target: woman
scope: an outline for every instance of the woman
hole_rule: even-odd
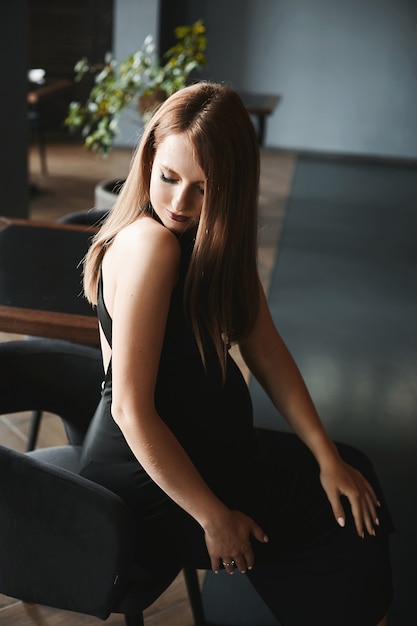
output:
[[[85,262],[84,285],[88,300],[97,305],[106,378],[101,402],[85,442],[80,473],[114,490],[134,509],[141,535],[146,534],[149,565],[168,562],[191,567],[244,571],[283,625],[374,626],[385,623],[391,592],[387,540],[391,525],[378,484],[367,458],[347,446],[336,447],[325,432],[299,372],[274,325],[258,277],[256,260],[259,151],[251,120],[237,94],[223,85],[200,83],[177,92],[164,103],[146,127],[119,199],[93,242]],[[255,430],[252,423],[252,408],[246,382],[227,351],[232,343],[238,343],[243,359],[297,435]]]

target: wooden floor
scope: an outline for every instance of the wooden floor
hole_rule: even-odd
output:
[[[115,149],[106,160],[87,152],[77,144],[55,142],[48,145],[47,152],[48,175],[41,176],[39,158],[35,145],[29,149],[29,167],[32,190],[30,201],[30,215],[31,219],[54,220],[65,214],[94,207],[94,189],[98,180],[124,178],[129,167],[132,152],[127,149]],[[295,155],[264,149],[261,155],[261,176],[259,232],[259,263],[261,278],[267,290],[269,282],[269,276],[274,263],[286,200],[289,192],[295,163]],[[94,626],[104,622],[90,617],[23,603],[0,594],[0,626]],[[145,626],[192,626],[192,619],[181,574],[167,591],[145,613]],[[21,451],[25,450],[30,414],[0,415],[0,441],[2,445]],[[60,420],[56,416],[46,415],[43,420],[38,443],[39,447],[63,444],[66,440]],[[104,623],[114,626],[121,626],[124,622],[121,615],[113,615]],[[21,337],[0,333],[0,340],[5,341]],[[201,580],[205,574],[201,571]]]

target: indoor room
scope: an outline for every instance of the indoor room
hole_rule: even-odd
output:
[[[71,0],[6,0],[2,8],[0,47],[4,61],[0,103],[0,159],[3,200],[0,217],[0,493],[0,626],[94,626],[104,622],[112,626],[287,626],[279,622],[244,574],[228,575],[225,562],[217,575],[208,567],[186,567],[179,572],[161,564],[158,580],[135,582],[144,599],[132,601],[124,586],[131,543],[131,521],[117,497],[79,475],[73,461],[102,397],[103,365],[96,308],[83,295],[82,261],[100,225],[112,211],[131,169],[136,146],[169,96],[189,85],[208,82],[231,86],[249,116],[260,157],[258,212],[256,225],[257,269],[271,316],[300,371],[329,438],[356,448],[370,458],[392,518],[390,541],[393,593],[388,626],[411,626],[414,622],[412,600],[417,581],[414,564],[417,547],[413,521],[417,516],[417,244],[417,4],[409,0],[257,0]],[[288,433],[292,428],[250,370],[237,344],[229,350],[248,387],[255,431]],[[231,449],[231,465],[246,465],[236,449]],[[106,560],[87,556],[113,545]],[[334,578],[341,574],[344,564],[335,557]],[[237,239],[241,230],[239,215],[235,220]]]

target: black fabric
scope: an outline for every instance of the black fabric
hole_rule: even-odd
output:
[[[96,347],[79,345],[67,341],[44,339],[32,339],[28,341],[21,340],[0,343],[0,404],[2,413],[10,413],[20,411],[39,410],[54,413],[63,419],[70,444],[78,445],[82,443],[89,424],[99,402],[101,393],[101,384],[104,376],[100,349]]]
[[[81,446],[67,445],[62,446],[55,446],[43,448],[39,448],[29,452],[27,452],[27,455],[34,459],[43,463],[47,463],[74,473],[78,473],[78,469],[81,451]]]
[[[118,496],[106,489],[63,468],[60,464],[71,468],[80,449],[70,446],[35,451],[29,454],[22,454],[0,446],[0,592],[25,601],[96,616],[105,620],[111,612],[138,615],[158,598],[177,576],[181,568],[167,564],[162,569],[160,561],[152,567],[141,566],[140,559],[133,561],[133,554],[140,554],[140,546],[135,547],[138,536],[131,512]],[[146,537],[143,533],[141,539],[146,546]],[[68,456],[68,448],[73,452]]]
[[[134,538],[131,514],[119,497],[100,486],[63,469],[43,464],[26,455],[0,447],[0,592],[22,600],[93,615],[105,619],[113,608],[115,599],[126,584],[126,576]]]
[[[0,592],[22,600],[93,615],[105,619],[111,612],[128,613],[132,619],[158,598],[174,579],[180,570],[178,566],[153,562],[150,566],[142,565],[137,530],[132,528],[132,514],[120,497],[100,486],[76,475],[82,446],[68,445],[38,449],[24,455],[0,446]],[[55,412],[66,419],[71,440],[81,441],[92,416],[101,392],[102,368],[100,351],[96,348],[47,339],[0,343],[0,413],[12,413],[35,407]],[[139,539],[146,547],[145,528]]]
[[[96,314],[82,294],[82,281],[80,263],[89,247],[92,234],[88,229],[70,230],[44,227],[40,226],[34,227],[29,224],[12,224],[0,231],[0,305],[29,308],[36,310],[68,313],[91,316]]]
[[[181,442],[208,483],[220,493],[230,491],[241,470],[234,464],[229,463],[229,450],[238,447],[242,456],[248,458],[253,448],[253,433],[251,419],[251,403],[246,384],[233,360],[229,355],[227,380],[223,387],[219,365],[212,349],[207,355],[207,372],[203,366],[194,337],[183,312],[183,289],[191,249],[188,241],[184,240],[182,263],[179,280],[173,294],[161,357],[155,396],[157,411]],[[80,470],[82,474],[100,482],[114,490],[142,517],[153,514],[153,506],[171,506],[170,499],[150,480],[133,455],[111,414],[111,367],[110,363],[101,403],[84,442]],[[100,299],[97,309],[100,321],[107,332],[107,317],[104,302]],[[184,372],[192,371],[192,380],[184,381]],[[212,462],[214,450],[216,455],[216,463]]]
[[[233,360],[228,357],[226,383],[222,384],[219,366],[207,337],[207,371],[203,367],[196,343],[183,311],[183,291],[190,251],[188,242],[181,242],[183,249],[179,280],[172,296],[155,391],[156,410],[181,443],[210,487],[230,508],[242,510],[261,524],[272,538],[268,545],[253,542],[258,566],[279,565],[285,555],[288,559],[313,541],[323,540],[338,528],[326,496],[319,482],[317,465],[307,448],[293,435],[253,429],[251,400],[246,383]],[[139,534],[145,529],[148,544],[141,552],[141,562],[150,565],[159,559],[183,567],[210,568],[202,528],[153,482],[135,458],[111,414],[112,382],[110,364],[101,401],[84,442],[80,466],[83,475],[104,485],[122,497],[129,505],[135,515]],[[369,599],[368,613],[376,615],[387,608],[390,599],[384,593],[390,586],[389,568],[385,567],[382,576],[384,581],[377,598]],[[348,454],[355,466],[362,467],[368,479],[380,490],[369,462],[360,452],[344,447],[343,454]],[[111,342],[111,319],[105,306],[100,285],[97,315]],[[392,527],[388,511],[383,507],[381,514],[381,530],[374,543],[386,545],[386,536]],[[319,623],[323,610],[311,605],[312,623]],[[366,560],[371,572],[381,565],[369,552]],[[281,596],[275,607],[277,616],[282,610],[287,598]],[[353,521],[347,506],[347,528],[352,528]],[[350,554],[351,546],[346,542],[345,553]],[[376,626],[369,618],[365,626]],[[355,549],[362,551],[359,543]]]
[[[343,626],[376,626],[386,613],[391,603],[392,595],[389,572],[388,551],[384,541],[375,542],[372,537],[359,538],[352,529],[334,529],[336,530],[277,561],[274,566],[255,567],[250,574],[229,576],[224,571],[217,575],[207,572],[202,593],[206,618],[209,623],[233,626]],[[369,569],[369,562],[374,566]]]

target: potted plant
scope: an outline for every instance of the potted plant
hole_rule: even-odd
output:
[[[175,28],[176,44],[165,53],[161,62],[156,52],[152,36],[147,36],[141,48],[121,62],[117,62],[110,52],[106,54],[104,65],[91,65],[85,57],[75,65],[76,81],[80,81],[89,75],[94,75],[94,83],[85,103],[71,102],[65,122],[70,131],[81,131],[85,147],[100,152],[104,157],[110,151],[118,131],[119,117],[123,110],[134,103],[143,122],[146,123],[158,105],[173,93],[186,85],[192,71],[202,69],[206,64],[205,50],[207,42],[206,29],[201,19],[192,24]]]

